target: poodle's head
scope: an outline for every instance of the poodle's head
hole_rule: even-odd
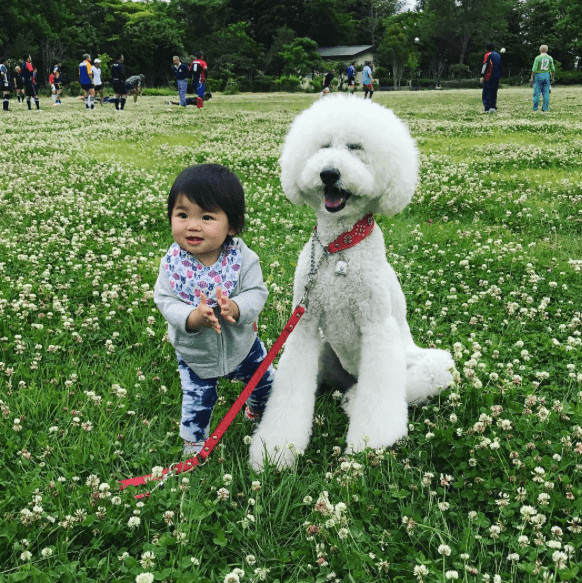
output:
[[[296,204],[307,204],[322,213],[337,213],[337,217],[359,217],[368,212],[393,215],[405,208],[412,198],[418,178],[418,152],[414,141],[404,123],[391,111],[371,101],[357,97],[337,94],[321,98],[295,119],[285,139],[280,160],[282,187],[289,200]]]

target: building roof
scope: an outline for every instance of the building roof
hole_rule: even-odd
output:
[[[354,58],[364,53],[371,51],[376,45],[352,45],[350,46],[321,47],[317,49],[322,58]]]

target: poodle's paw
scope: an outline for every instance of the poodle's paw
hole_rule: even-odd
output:
[[[282,443],[278,443],[273,439],[267,439],[267,436],[263,434],[259,430],[252,438],[249,451],[250,465],[255,471],[260,472],[268,461],[279,469],[284,469],[294,466],[297,455],[302,454],[302,450],[297,449],[296,445],[292,442]]]
[[[346,453],[357,453],[363,451],[368,448],[377,449],[389,447],[407,436],[408,430],[406,423],[390,426],[378,427],[374,430],[372,427],[356,428],[350,424],[346,438],[347,444]]]

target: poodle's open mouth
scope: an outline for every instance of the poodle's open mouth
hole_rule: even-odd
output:
[[[337,212],[343,209],[348,199],[352,195],[348,192],[334,187],[326,187],[324,193],[324,198],[325,206],[327,211],[333,213]]]

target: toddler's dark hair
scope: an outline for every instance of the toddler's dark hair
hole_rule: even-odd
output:
[[[237,234],[241,233],[244,227],[245,204],[243,187],[237,175],[224,166],[217,164],[201,164],[188,167],[179,174],[171,188],[168,199],[167,210],[168,218],[171,223],[172,213],[177,199],[180,194],[184,195],[192,202],[197,204],[206,211],[222,210],[226,213],[230,227],[235,230]]]

